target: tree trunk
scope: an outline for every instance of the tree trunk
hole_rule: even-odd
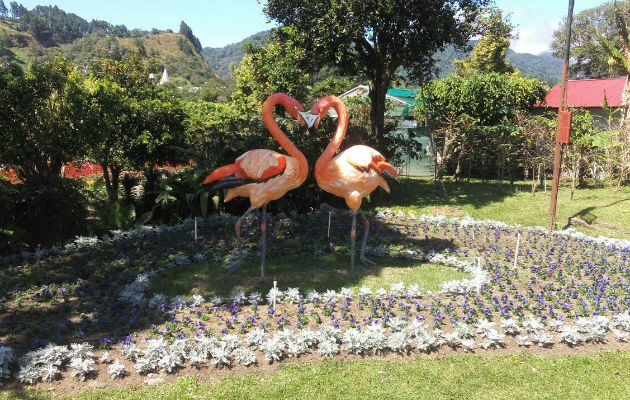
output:
[[[103,170],[103,175],[105,183],[109,201],[113,202],[118,200],[118,192],[119,178],[120,168],[106,163],[100,163],[101,167]]]
[[[387,91],[391,82],[391,76],[384,70],[375,72],[374,79],[369,79],[369,97],[371,101],[370,116],[372,134],[376,144],[376,147],[383,152],[387,150],[382,148],[384,143],[385,129],[385,120],[384,116],[386,108],[386,97]]]

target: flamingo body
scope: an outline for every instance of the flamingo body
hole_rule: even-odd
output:
[[[388,184],[382,175],[385,170],[396,176],[396,171],[391,165],[385,162],[385,158],[377,151],[367,146],[357,145],[349,148],[334,157],[315,171],[316,180],[319,187],[328,192],[344,199],[351,210],[356,212],[360,207],[363,198],[367,196],[379,186],[389,193],[390,189]]]

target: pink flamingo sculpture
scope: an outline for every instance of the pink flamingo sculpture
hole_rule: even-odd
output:
[[[228,266],[228,274],[234,271],[242,264],[242,248],[241,229],[243,220],[250,212],[262,207],[261,235],[261,276],[265,277],[266,235],[266,207],[269,202],[280,198],[290,190],[297,188],[305,181],[308,173],[308,166],[306,158],[303,154],[282,131],[274,120],[273,113],[274,107],[279,104],[283,105],[292,117],[298,118],[300,126],[304,125],[308,113],[299,114],[303,109],[302,105],[296,100],[285,94],[277,93],[270,96],[264,103],[262,109],[263,122],[273,137],[287,152],[289,156],[267,149],[257,149],[248,151],[236,159],[235,163],[217,168],[204,180],[204,184],[212,184],[211,190],[229,189],[223,202],[227,202],[236,197],[246,197],[250,199],[250,207],[238,220],[235,225],[238,247],[238,259]],[[312,126],[315,118],[309,117],[308,128]],[[297,115],[303,115],[301,120]]]
[[[334,156],[344,139],[348,123],[348,112],[344,103],[335,96],[330,95],[320,99],[312,108],[310,113],[319,115],[314,124],[316,128],[319,122],[327,113],[330,107],[337,111],[338,119],[337,128],[334,137],[317,161],[315,167],[315,176],[317,183],[321,189],[337,196],[344,198],[353,215],[351,234],[351,272],[355,271],[355,261],[356,217],[359,210],[363,219],[364,231],[360,254],[360,260],[364,265],[375,264],[365,257],[366,246],[369,228],[369,222],[364,212],[360,210],[362,199],[367,196],[379,186],[389,193],[390,189],[386,179],[395,181],[398,174],[395,168],[385,161],[385,157],[375,150],[367,146],[361,145],[355,145]]]

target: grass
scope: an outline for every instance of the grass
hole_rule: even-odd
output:
[[[275,374],[250,373],[239,376],[229,375],[212,384],[202,383],[192,378],[181,378],[170,384],[111,390],[85,390],[71,395],[73,399],[255,399],[356,399],[360,398],[381,399],[608,399],[630,398],[630,351],[617,352],[604,352],[591,356],[570,355],[551,358],[528,354],[488,356],[468,355],[448,356],[436,359],[421,357],[391,361],[376,359],[344,361],[332,359],[316,363],[287,363]],[[48,393],[27,390],[23,392],[11,392],[0,395],[4,399],[50,398]]]
[[[282,257],[271,257],[268,261],[266,279],[259,278],[260,265],[258,259],[247,260],[240,269],[232,275],[226,275],[223,264],[211,263],[201,263],[180,268],[161,275],[151,282],[151,292],[169,295],[200,294],[206,297],[214,295],[229,295],[232,289],[236,289],[248,292],[256,289],[265,295],[276,278],[280,289],[298,285],[303,294],[311,290],[324,291],[328,289],[340,290],[342,287],[359,288],[366,285],[374,290],[382,287],[388,289],[391,283],[403,282],[407,285],[418,282],[424,290],[438,290],[442,282],[469,278],[467,274],[450,267],[410,260],[377,257],[372,259],[379,265],[370,267],[357,265],[357,272],[353,276],[349,270],[349,256],[333,254],[319,257],[294,255]]]
[[[477,219],[490,219],[530,226],[547,226],[550,200],[550,183],[546,193],[542,188],[532,195],[530,183],[520,181],[511,186],[507,183],[499,186],[496,182],[482,182],[474,179],[470,184],[464,182],[444,182],[449,196],[449,201],[445,202],[440,186],[429,179],[403,179],[399,185],[393,186],[391,195],[375,192],[371,204],[381,209],[388,208],[421,214],[436,214],[443,213],[457,215],[467,214]],[[575,229],[591,235],[602,235],[630,239],[630,187],[626,186],[616,190],[604,185],[590,187],[583,189],[576,189],[574,199],[570,200],[570,187],[564,183],[559,189],[557,212],[557,228],[569,227],[569,218],[577,217],[593,226],[591,228],[575,225]]]

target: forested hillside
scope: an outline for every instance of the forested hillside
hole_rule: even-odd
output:
[[[264,39],[270,35],[271,31],[267,30],[255,34],[246,38],[239,42],[230,44],[223,47],[215,48],[207,47],[203,48],[201,54],[215,72],[223,79],[227,79],[231,78],[230,65],[234,63],[238,65],[243,57],[242,47],[244,43],[249,42],[257,44],[261,43]]]
[[[201,47],[198,39],[192,34],[192,30],[182,21],[179,34],[169,30],[153,29],[149,32],[136,29],[129,30],[125,25],[113,25],[105,21],[94,20],[88,21],[74,14],[68,13],[56,7],[38,6],[31,10],[19,6],[11,10],[11,16],[0,20],[0,59],[17,62],[25,66],[32,60],[61,55],[80,66],[87,67],[89,63],[104,57],[119,60],[130,54],[137,54],[150,66],[150,70],[159,75],[166,66],[172,83],[177,86],[220,86],[220,79],[200,55],[198,51]]]

